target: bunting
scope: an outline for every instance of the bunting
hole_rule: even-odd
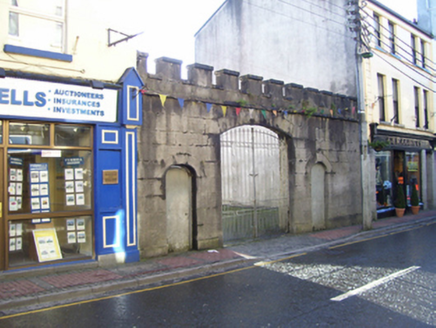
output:
[[[212,107],[212,104],[210,103],[206,103],[207,111],[207,112],[211,112],[210,111]]]
[[[226,116],[227,106],[221,106],[223,113],[224,118]]]
[[[273,110],[274,117],[275,116],[277,116],[277,110]]]
[[[178,98],[179,106],[180,104],[181,109],[183,109],[184,105],[184,99],[182,98]]]
[[[162,104],[163,107],[164,105],[167,97],[168,96],[164,95],[159,94],[160,99]]]
[[[253,117],[253,114],[254,110],[255,109],[251,108],[249,110],[250,119],[254,118]]]
[[[240,107],[236,107],[236,112],[237,116],[239,116],[241,109]]]
[[[356,108],[354,107],[352,107],[352,113],[354,116]]]
[[[265,110],[261,110],[262,113],[265,119],[267,118],[266,113],[266,111]]]

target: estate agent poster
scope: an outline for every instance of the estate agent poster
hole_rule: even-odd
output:
[[[49,190],[48,177],[48,163],[34,163],[29,166],[30,171],[30,175],[31,205],[31,212],[34,213],[49,212],[50,210]]]
[[[48,229],[32,230],[36,249],[39,261],[40,262],[50,261],[55,260],[62,259],[60,248],[55,229],[51,228],[52,229]]]

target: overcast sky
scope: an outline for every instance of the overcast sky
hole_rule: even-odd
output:
[[[214,12],[215,12],[225,0],[125,0],[123,3],[128,10],[126,26],[128,33],[144,32],[139,38],[138,36],[134,42],[138,50],[149,53],[149,71],[154,73],[154,59],[164,56],[181,60],[183,61],[183,66],[194,63],[194,35]],[[416,16],[416,0],[377,0],[408,19],[413,20]],[[186,74],[182,69],[182,75]]]

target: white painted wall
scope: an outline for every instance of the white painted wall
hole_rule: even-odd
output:
[[[107,29],[111,28],[129,34],[134,34],[134,31],[127,31],[120,24],[120,16],[128,13],[122,1],[110,0],[66,0],[66,31],[62,53],[73,55],[72,63],[35,57],[0,52],[0,68],[11,69],[27,72],[54,75],[77,78],[104,80],[114,82],[118,80],[126,68],[136,66],[136,50],[131,42],[123,42],[114,47],[108,47],[108,35]],[[2,51],[4,44],[8,44],[26,47],[28,46],[19,38],[8,36],[8,29],[10,0],[0,0],[0,42]],[[36,24],[32,27],[36,30],[40,27]],[[18,1],[19,5],[24,2]],[[42,2],[45,0],[36,0]]]
[[[372,50],[375,56],[370,59],[363,59],[364,88],[365,92],[365,108],[368,123],[379,123],[383,124],[383,129],[389,129],[421,135],[432,135],[435,128],[435,123],[433,93],[435,89],[431,74],[434,67],[432,61],[432,39],[424,33],[370,2],[364,10],[371,18],[374,12],[378,13],[381,18],[382,32],[382,47],[377,47],[373,37]],[[399,81],[399,125],[385,124],[379,121],[379,107],[376,101],[378,96],[378,87],[377,74],[385,75],[385,94],[387,98],[385,103],[387,108],[386,122],[393,118],[392,78]],[[429,129],[415,128],[415,104],[414,87],[418,87],[420,91],[420,116],[423,117],[423,90],[427,90],[429,98],[428,109]],[[411,33],[426,42],[425,51],[428,58],[426,62],[427,69],[421,69],[421,64],[415,65],[411,64],[412,59],[411,42]],[[388,20],[394,23],[398,49],[398,56],[391,55],[388,49],[388,36],[387,32]],[[368,17],[368,22],[372,21]]]
[[[222,7],[200,30],[196,36],[196,62],[211,65],[217,70],[224,68],[239,71],[241,75],[252,74],[261,76],[265,79],[275,79],[290,83],[298,83],[306,86],[348,95],[356,97],[356,82],[355,47],[354,36],[347,27],[346,0],[313,1],[289,0],[285,1],[275,0],[228,0]]]

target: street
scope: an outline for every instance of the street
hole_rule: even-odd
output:
[[[436,223],[425,227],[310,253],[272,262],[264,261],[253,266],[207,277],[198,277],[187,281],[130,292],[120,295],[0,318],[0,327],[244,327],[419,327],[436,326],[436,260],[433,253],[436,248]]]

